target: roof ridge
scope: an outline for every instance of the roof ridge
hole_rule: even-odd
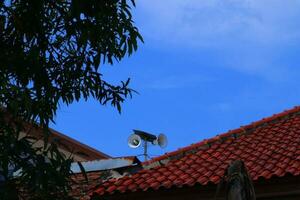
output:
[[[224,141],[230,138],[236,139],[239,135],[245,134],[251,132],[253,129],[275,121],[280,120],[288,116],[299,113],[300,111],[300,106],[296,106],[291,109],[285,110],[279,113],[273,115],[269,117],[263,118],[257,121],[255,121],[249,124],[244,126],[240,126],[240,127],[215,136],[209,139],[205,139],[198,142],[176,150],[171,152],[165,153],[165,154],[152,159],[148,161],[143,162],[142,165],[146,167],[152,168],[152,165],[157,166],[154,164],[158,163],[160,165],[170,160],[174,159],[174,157],[178,158],[178,154],[181,154],[179,155],[184,156],[188,153],[185,152],[190,152],[196,150],[200,150],[198,149],[202,147],[204,148],[208,148],[213,144],[216,142],[220,141]]]

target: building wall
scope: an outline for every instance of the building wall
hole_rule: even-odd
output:
[[[102,159],[109,158],[109,156],[91,148],[72,139],[55,131],[54,134],[56,135],[51,135],[49,138],[49,142],[51,142],[55,141],[58,147],[59,151],[68,157],[68,156],[72,156],[75,162],[76,161],[82,162],[86,161],[97,160]],[[38,131],[40,130],[35,130],[31,132],[30,131],[29,135],[34,137],[38,140],[34,143],[33,147],[43,147],[44,143],[42,135]],[[20,134],[20,138],[24,137],[28,133],[22,132]]]

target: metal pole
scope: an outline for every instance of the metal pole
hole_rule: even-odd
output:
[[[147,150],[147,142],[148,141],[144,140],[144,159],[146,162],[148,157]]]

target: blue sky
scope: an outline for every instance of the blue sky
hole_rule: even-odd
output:
[[[104,79],[117,83],[130,77],[132,81],[131,87],[141,93],[126,101],[121,115],[114,109],[108,106],[100,106],[93,100],[79,102],[68,107],[62,105],[56,119],[55,129],[112,156],[140,155],[143,149],[130,149],[127,145],[127,137],[132,133],[132,129],[138,129],[154,133],[165,133],[169,139],[168,147],[164,149],[156,147],[150,147],[149,154],[153,157],[222,133],[300,104],[300,90],[299,86],[300,68],[300,0],[294,0],[163,0],[137,0],[137,7],[134,11],[134,19],[144,37],[145,43],[140,45],[138,52],[132,56],[113,66],[103,66]]]

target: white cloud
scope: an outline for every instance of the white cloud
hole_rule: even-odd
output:
[[[183,74],[181,75],[170,75],[163,78],[159,78],[153,81],[145,86],[147,88],[163,90],[168,89],[177,89],[191,87],[196,87],[202,84],[206,84],[214,81],[216,79],[215,78],[204,76],[200,74]]]
[[[223,62],[225,67],[251,74],[253,74],[275,81],[288,79],[287,75],[290,67],[289,63],[281,63],[280,59],[281,53],[294,47],[300,45],[300,0],[139,0],[137,3],[137,22],[145,38],[146,42],[154,46],[172,51],[174,48],[181,49],[189,48],[196,52],[200,49],[209,49],[215,51],[217,55],[217,59]]]
[[[138,5],[141,29],[147,38],[174,45],[203,46],[210,47],[224,44],[248,41],[257,42],[263,44],[285,43],[294,41],[300,39],[300,25],[299,21],[300,13],[300,0],[197,0],[139,0]]]

